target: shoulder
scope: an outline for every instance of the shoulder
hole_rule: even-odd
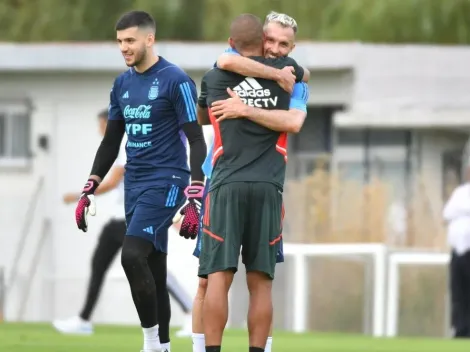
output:
[[[123,72],[116,77],[113,84],[113,90],[114,88],[118,89],[122,86],[124,82],[132,77],[134,73],[132,68],[129,68],[129,69]]]
[[[304,101],[307,101],[309,96],[309,89],[308,84],[307,84],[304,82],[299,82],[294,85],[292,96],[294,98],[300,99]]]
[[[178,66],[170,62],[166,61],[165,62],[165,66],[160,69],[157,73],[168,79],[171,82],[185,82],[190,81],[194,83],[190,76],[181,68]]]

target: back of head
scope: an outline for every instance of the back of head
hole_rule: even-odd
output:
[[[236,50],[241,53],[244,51],[261,50],[263,43],[263,25],[261,21],[257,16],[250,14],[242,14],[235,18],[230,27],[230,37]]]
[[[156,29],[156,25],[154,20],[152,16],[148,13],[143,11],[132,11],[126,13],[120,17],[116,24],[115,29],[117,31],[125,30],[133,27],[137,27],[140,29],[145,29],[150,31],[155,34]]]

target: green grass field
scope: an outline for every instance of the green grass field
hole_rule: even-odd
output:
[[[68,336],[60,335],[48,325],[40,324],[0,324],[0,352],[7,352],[129,352],[139,352],[141,345],[141,330],[137,327],[97,326],[94,336]],[[376,339],[360,336],[337,334],[303,334],[299,335],[281,332],[274,333],[273,352],[295,352],[299,351],[312,352],[465,352],[470,351],[470,342],[438,339]],[[248,350],[246,332],[238,330],[231,330],[225,334],[223,352],[243,352]],[[192,352],[192,344],[190,339],[184,339],[172,338],[172,352]]]

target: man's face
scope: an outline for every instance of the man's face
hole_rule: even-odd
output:
[[[107,119],[102,117],[99,117],[99,132],[101,136],[104,136],[106,129],[107,123]]]
[[[266,58],[273,58],[287,56],[290,54],[295,47],[295,34],[293,29],[289,27],[284,27],[278,23],[274,22],[270,22],[264,27],[265,33],[264,54]]]
[[[144,30],[142,30],[137,27],[132,27],[124,30],[117,31],[117,41],[122,54],[125,60],[126,65],[130,67],[138,65],[144,60],[146,54],[147,48],[152,46],[154,40],[153,35]]]

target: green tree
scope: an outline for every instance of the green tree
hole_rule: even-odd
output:
[[[470,44],[470,0],[271,0],[80,0],[0,0],[0,41],[94,41],[113,40],[115,36],[113,29],[116,20],[123,12],[133,9],[146,10],[154,16],[157,22],[157,36],[159,40],[204,40],[217,41],[226,40],[230,21],[240,13],[253,13],[263,18],[271,10],[287,13],[295,18],[299,25],[298,40],[347,41],[381,42],[388,43],[417,43]]]

